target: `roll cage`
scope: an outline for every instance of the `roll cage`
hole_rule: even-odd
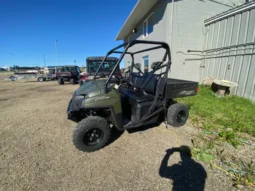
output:
[[[130,71],[133,71],[134,65],[134,55],[137,54],[153,50],[162,48],[165,49],[165,53],[162,59],[162,62],[165,62],[167,57],[168,57],[168,62],[165,64],[161,66],[156,70],[166,67],[166,70],[160,75],[164,75],[165,78],[167,78],[168,72],[170,68],[171,64],[171,53],[170,48],[167,43],[163,42],[155,41],[135,40],[134,40],[129,43],[124,43],[110,50],[106,55],[102,61],[98,69],[95,74],[93,79],[95,80],[98,73],[102,67],[103,64],[109,55],[114,54],[114,53],[121,54],[118,61],[111,72],[105,84],[105,90],[106,94],[108,91],[107,87],[113,75],[120,64],[125,54],[129,54],[131,56],[132,60]],[[148,48],[134,52],[129,52],[128,49],[137,44],[141,44],[158,45],[150,48]],[[121,48],[123,47],[124,47],[124,51],[119,51],[117,50]]]

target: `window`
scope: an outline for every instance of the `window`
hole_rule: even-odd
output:
[[[91,60],[87,61],[87,72],[91,73],[95,73],[99,67],[101,63],[101,60]],[[105,61],[102,66],[100,70],[100,72],[111,72],[114,67],[115,66],[117,61]]]
[[[55,68],[52,68],[48,69],[49,73],[50,74],[55,74]]]
[[[148,73],[149,67],[149,56],[148,55],[143,57],[144,69],[144,73]]]
[[[81,71],[79,67],[76,67],[76,71],[77,73],[81,73]]]
[[[147,23],[147,33],[149,34],[153,32],[153,20],[152,15],[148,18]]]
[[[60,67],[59,72],[72,72],[72,68],[67,66],[62,66],[64,67]]]
[[[153,14],[152,14],[144,21],[143,26],[143,36],[145,37],[149,35],[149,34],[153,32]]]

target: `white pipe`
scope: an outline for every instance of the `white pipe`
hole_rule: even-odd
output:
[[[171,23],[171,49],[174,49],[172,48],[173,46],[173,19],[174,13],[173,15],[174,11],[174,0],[172,0],[172,10]]]
[[[226,18],[231,16],[245,11],[253,8],[254,6],[255,8],[255,3],[252,3],[251,5],[243,7],[244,8],[240,8],[234,11],[232,11],[228,13],[215,18],[210,20],[206,20],[205,23],[205,25],[208,25],[219,20]]]

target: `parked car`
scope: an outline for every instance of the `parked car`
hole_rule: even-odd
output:
[[[58,79],[58,83],[61,85],[62,85],[66,82],[68,81],[69,82],[72,84],[75,84],[79,82],[80,80],[80,74],[81,72],[79,67],[74,65],[67,65],[65,66],[61,66],[57,68],[56,78]]]
[[[113,66],[110,74],[107,80],[99,80],[98,74],[103,68],[103,63],[100,64],[99,69],[94,76],[94,80],[87,82],[75,91],[69,103],[67,110],[68,119],[78,122],[73,132],[73,142],[76,148],[82,151],[89,152],[97,150],[106,145],[110,137],[112,128],[116,128],[120,131],[141,127],[145,125],[151,125],[157,122],[167,121],[170,126],[177,127],[182,126],[186,123],[189,113],[188,107],[183,104],[175,102],[174,98],[197,95],[198,87],[198,82],[168,78],[168,74],[171,64],[171,56],[170,49],[167,43],[163,42],[135,40],[131,42],[123,44],[114,48],[107,53],[106,58],[113,53],[121,53],[120,59],[127,55],[131,55],[132,59],[130,74],[127,78],[122,78],[116,77],[116,82],[112,82],[111,79],[120,65],[121,59]],[[162,48],[165,53],[162,60],[151,63],[151,71],[142,74],[138,72],[134,72],[135,63],[134,58],[136,54],[142,53]],[[133,52],[128,48],[141,44],[153,45],[146,49]],[[120,52],[116,50],[125,47],[125,52]]]

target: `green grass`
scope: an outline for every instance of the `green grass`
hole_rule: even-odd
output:
[[[243,132],[255,136],[255,105],[250,100],[242,98],[235,96],[229,96],[222,98],[216,97],[215,93],[211,91],[209,87],[200,86],[198,94],[199,95],[192,97],[181,98],[177,100],[187,105],[190,109],[190,119],[194,126],[202,128],[206,130],[212,131],[223,132],[228,128],[232,129],[236,132]]]
[[[231,161],[235,158],[224,151],[222,141],[226,141],[236,148],[241,143],[238,141],[238,137],[236,133],[241,132],[255,136],[255,104],[246,99],[235,96],[228,96],[223,98],[219,98],[208,87],[200,86],[198,95],[193,97],[180,98],[178,101],[184,103],[189,107],[190,115],[189,119],[195,127],[201,128],[206,131],[192,140],[193,145],[192,148],[192,155],[195,159],[212,164],[216,161],[220,164],[222,169],[224,169],[232,174],[232,180],[234,181],[234,185],[245,184],[254,185],[255,176],[254,165],[252,162],[242,162],[242,159],[234,159],[237,161]],[[234,164],[236,166],[230,166]]]

